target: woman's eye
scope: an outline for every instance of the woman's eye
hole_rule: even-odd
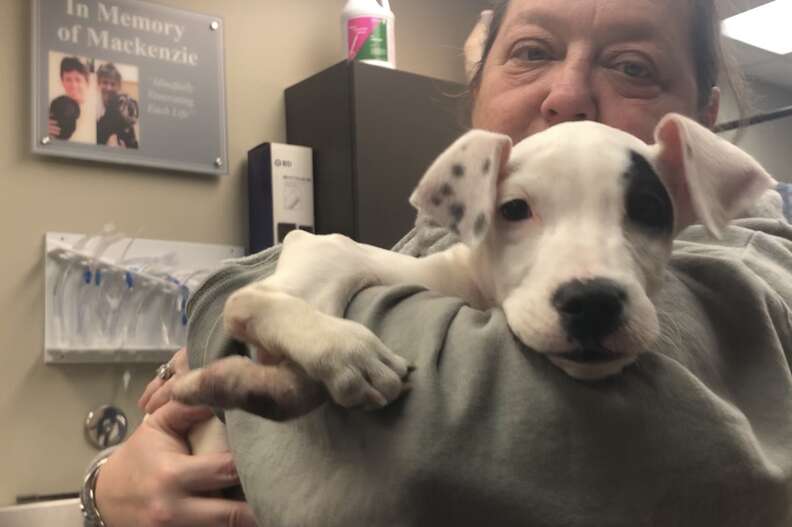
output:
[[[527,202],[521,199],[514,199],[501,205],[499,210],[502,217],[506,220],[512,222],[520,221],[528,219],[532,216],[532,212]]]
[[[626,62],[619,65],[620,71],[631,77],[642,78],[647,78],[651,77],[651,71],[645,66],[641,64],[633,62]]]
[[[647,83],[655,80],[656,76],[655,72],[651,65],[639,61],[629,60],[623,60],[615,63],[612,68],[631,80]]]
[[[551,59],[551,55],[549,51],[544,48],[537,46],[524,46],[517,49],[512,53],[512,57],[527,62],[533,62],[549,60]]]

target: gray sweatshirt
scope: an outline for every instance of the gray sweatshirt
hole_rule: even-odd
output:
[[[282,425],[239,411],[226,412],[228,435],[246,494],[263,526],[402,526],[775,527],[792,527],[792,229],[780,219],[737,220],[720,241],[711,240],[699,226],[690,227],[677,242],[657,303],[663,335],[654,347],[618,377],[592,384],[574,380],[513,338],[500,308],[481,312],[452,299],[412,286],[371,287],[356,295],[346,316],[370,327],[391,349],[416,363],[411,393],[379,412],[347,411],[329,403],[303,418]],[[234,347],[219,323],[224,300],[235,288],[272,273],[278,249],[233,262],[205,283],[191,301],[189,347],[193,368],[216,359]],[[456,241],[451,234],[421,225],[395,248],[418,257],[441,249]]]

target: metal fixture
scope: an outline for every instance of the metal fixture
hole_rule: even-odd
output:
[[[97,449],[102,449],[119,444],[125,439],[128,427],[128,420],[125,414],[119,408],[109,405],[103,405],[89,412],[86,418],[84,426],[85,435],[88,442]]]

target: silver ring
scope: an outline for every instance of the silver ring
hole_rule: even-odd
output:
[[[175,372],[171,362],[161,364],[157,369],[156,374],[157,377],[163,380],[167,380],[171,378]]]

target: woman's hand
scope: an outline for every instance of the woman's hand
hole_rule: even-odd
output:
[[[147,417],[127,441],[114,452],[99,472],[96,490],[97,507],[108,527],[147,527],[151,526],[196,527],[256,527],[252,509],[245,502],[204,496],[205,494],[238,485],[239,481],[232,457],[228,452],[191,456],[185,439],[190,429],[213,415],[209,407],[189,407],[170,400]]]
[[[48,119],[48,133],[49,137],[53,138],[57,138],[60,134],[61,130],[56,121],[52,119]]]
[[[153,413],[171,399],[172,387],[176,379],[190,371],[189,370],[188,357],[186,348],[181,348],[172,358],[169,363],[174,375],[168,379],[163,379],[157,376],[149,383],[138,401],[138,407],[142,410],[149,414]]]
[[[169,526],[255,527],[256,523],[251,509],[245,502],[213,497],[209,494],[240,484],[230,452],[191,455],[187,437],[191,430],[213,416],[209,407],[190,407],[170,400],[172,386],[176,379],[189,371],[186,348],[181,348],[169,362],[173,374],[168,380],[157,376],[148,384],[137,405],[149,415],[124,444],[113,453],[99,472],[96,489],[97,507],[108,527]]]

